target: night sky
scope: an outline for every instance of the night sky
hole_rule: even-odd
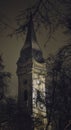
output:
[[[3,29],[0,33],[0,55],[1,53],[4,61],[5,67],[6,65],[5,70],[11,72],[12,74],[12,78],[10,86],[10,90],[9,95],[14,96],[17,94],[17,90],[18,84],[16,73],[16,63],[19,57],[20,51],[24,44],[25,39],[25,35],[23,38],[21,36],[17,37],[15,34],[12,38],[7,36],[10,32],[11,32],[17,27],[16,22],[16,17],[19,13],[22,10],[28,7],[30,6],[28,5],[33,5],[33,0],[0,0],[0,20],[2,20],[7,23],[9,24],[10,28],[5,29],[3,32]],[[70,36],[71,35],[67,35],[62,32],[67,29],[61,26],[59,26],[59,28],[55,31],[50,39],[47,44],[45,48],[44,45],[47,39],[47,34],[44,28],[42,26],[37,33],[37,38],[39,45],[40,45],[43,52],[44,58],[48,57],[50,53],[51,54],[55,54],[58,50],[62,46],[67,43],[69,42]]]

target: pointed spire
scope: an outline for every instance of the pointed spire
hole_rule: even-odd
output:
[[[24,48],[28,47],[26,46],[31,46],[32,48],[33,50],[33,48],[39,50],[40,50],[40,48],[37,42],[36,33],[35,35],[34,25],[32,17],[32,14],[30,14],[30,18],[28,24],[27,36],[26,37]]]
[[[29,59],[27,58],[31,58],[32,61],[32,56],[36,61],[40,62],[44,62],[44,61],[43,57],[42,52],[37,41],[36,36],[34,29],[33,18],[32,20],[32,15],[30,15],[30,18],[28,23],[27,34],[24,46],[23,47],[21,50],[20,55],[20,57],[17,63],[23,63]]]
[[[30,15],[30,19],[28,23],[28,28],[26,40],[32,39],[31,40],[37,41],[36,38],[35,31],[34,30],[34,26],[32,18],[32,15]]]

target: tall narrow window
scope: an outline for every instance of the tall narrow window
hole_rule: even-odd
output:
[[[28,99],[28,93],[26,89],[24,92],[24,101],[27,101]]]
[[[27,80],[24,80],[23,83],[25,86],[27,84]]]

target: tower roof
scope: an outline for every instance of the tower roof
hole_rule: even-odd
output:
[[[41,63],[44,62],[43,55],[42,57],[42,52],[39,46],[37,41],[36,36],[34,29],[34,24],[33,23],[32,16],[31,16],[29,21],[28,24],[27,34],[26,38],[25,43],[21,51],[19,60],[18,61],[18,62],[22,62],[22,63],[26,61],[28,58],[32,58],[32,57],[37,61]]]
[[[40,50],[40,48],[38,44],[35,32],[34,28],[33,19],[32,21],[32,16],[30,16],[30,21],[29,19],[28,25],[27,34],[24,47],[25,48],[29,46],[33,47],[31,48],[34,49]]]

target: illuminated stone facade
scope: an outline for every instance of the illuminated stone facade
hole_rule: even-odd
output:
[[[46,113],[45,98],[45,82],[46,68],[46,64],[44,63],[41,64],[37,62],[34,60],[33,59],[33,63],[32,76],[32,84],[33,82],[32,87],[33,85],[32,90],[32,104],[33,112],[34,122],[35,130],[41,130],[41,128],[44,130],[45,130],[46,122],[47,121],[46,117]]]
[[[30,19],[28,26],[27,36],[25,42],[25,44],[20,53],[20,55],[19,59],[17,63],[17,67],[18,83],[18,100],[19,106],[21,111],[27,114],[32,118],[33,122],[34,130],[41,130],[41,129],[45,130],[46,121],[46,115],[45,98],[45,85],[46,69],[46,63],[45,63],[43,58],[42,53],[38,44],[36,38],[33,25],[32,19]]]

